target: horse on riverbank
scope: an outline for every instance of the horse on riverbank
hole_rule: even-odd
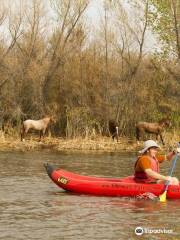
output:
[[[21,140],[22,142],[25,138],[26,133],[27,134],[30,129],[33,129],[39,131],[39,141],[41,141],[41,137],[44,137],[46,130],[50,123],[54,121],[52,117],[45,117],[45,118],[38,120],[33,120],[29,119],[24,121],[23,122],[21,130]]]
[[[111,135],[113,142],[116,137],[117,143],[118,141],[118,137],[119,133],[118,132],[118,128],[117,124],[114,120],[110,120],[109,123],[109,131]]]
[[[162,135],[162,133],[166,128],[170,127],[171,124],[170,119],[166,118],[162,118],[159,122],[152,123],[146,122],[138,122],[136,125],[136,137],[137,141],[139,141],[143,133],[148,133],[157,135],[156,136],[156,140],[158,140],[158,137],[159,135],[163,145],[165,145]]]

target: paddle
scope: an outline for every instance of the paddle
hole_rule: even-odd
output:
[[[160,202],[166,202],[166,196],[169,184],[170,184],[170,181],[167,181],[166,185],[165,190],[159,197]],[[170,174],[170,178],[172,176],[176,163],[177,160],[179,156],[178,154],[180,153],[178,152],[177,151],[176,155],[175,159],[174,159],[172,168]]]

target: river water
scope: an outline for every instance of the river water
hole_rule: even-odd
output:
[[[50,180],[45,171],[43,164],[47,162],[52,164],[58,168],[62,168],[82,174],[89,175],[103,176],[122,177],[132,174],[134,162],[136,157],[135,153],[76,153],[41,151],[43,152],[12,152],[0,153],[0,239],[5,240],[29,240],[33,239],[52,240],[60,239],[77,240],[98,240],[155,239],[180,239],[180,200],[168,200],[166,204],[150,200],[139,200],[131,198],[107,197],[101,197],[71,194],[63,191],[59,188]],[[142,227],[146,232],[141,236],[135,235],[135,227]],[[167,162],[161,168],[163,173],[167,174],[171,164]],[[180,178],[180,164],[178,161],[177,165],[175,175]],[[153,231],[159,231],[159,229],[167,233],[150,233]]]

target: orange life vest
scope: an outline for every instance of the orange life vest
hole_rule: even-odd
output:
[[[139,182],[143,182],[148,183],[154,182],[157,180],[149,176],[144,172],[136,172],[135,170],[134,177],[135,181]],[[149,159],[151,163],[151,169],[156,172],[159,173],[159,161],[155,158],[147,156],[148,160]],[[136,162],[135,165],[135,167],[138,161],[139,161],[140,157],[139,157]]]

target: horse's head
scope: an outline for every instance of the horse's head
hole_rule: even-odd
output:
[[[56,123],[57,121],[56,117],[54,116],[50,116],[50,122],[52,123]]]
[[[166,128],[171,127],[171,120],[168,118],[164,118],[160,120],[159,123],[161,126]]]

